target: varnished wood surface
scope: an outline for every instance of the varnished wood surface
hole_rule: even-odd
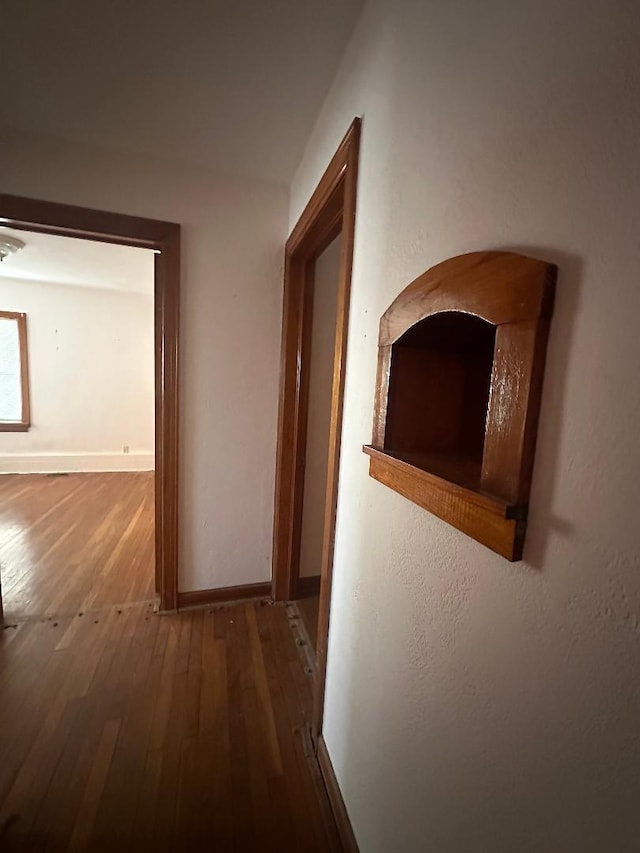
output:
[[[6,225],[13,228],[119,244],[158,249],[154,261],[154,301],[156,465],[156,589],[160,594],[161,608],[172,611],[177,605],[178,551],[179,422],[179,341],[181,226],[176,223],[27,198],[0,193],[0,215]]]
[[[50,475],[0,475],[0,572],[5,618],[11,620],[52,614],[65,615],[98,610],[106,606],[148,600],[154,596],[154,472]]]
[[[462,486],[419,468],[387,452],[366,445],[363,449],[370,457],[370,476],[427,510],[507,559],[512,561],[521,559],[526,519],[525,511],[516,506],[510,506],[500,499]]]
[[[304,467],[306,413],[305,382],[308,322],[304,309],[315,260],[337,235],[341,233],[341,247],[337,304],[334,361],[322,559],[322,582],[319,606],[312,734],[316,741],[322,726],[335,528],[348,323],[355,230],[356,202],[361,120],[355,118],[319,182],[286,244],[281,361],[281,371],[276,469],[273,558],[273,598],[280,600],[294,597],[296,588],[295,567],[299,525],[302,511],[302,482]]]
[[[133,578],[153,549],[152,475],[107,475],[56,477],[1,477],[3,548],[39,558],[39,579],[48,595],[27,596],[24,572],[16,569],[15,580],[28,606],[20,618],[8,619],[0,637],[0,851],[177,851],[338,851],[339,843],[308,735],[312,705],[311,682],[303,667],[286,607],[263,600],[162,615],[154,614],[153,598],[134,600],[154,587],[150,565],[134,584]],[[123,476],[129,483],[119,488],[121,504],[98,519],[97,505]],[[101,555],[103,574],[90,571],[92,548]],[[87,509],[93,506],[95,521],[86,527]],[[55,554],[67,554],[56,570],[53,561]],[[57,579],[46,583],[45,564]],[[39,480],[30,500],[25,491]],[[48,602],[52,591],[56,597],[55,610]],[[86,610],[78,610],[79,601],[91,603]]]
[[[316,258],[342,230],[337,306],[331,429],[329,443],[328,482],[333,488],[339,453],[339,432],[336,425],[340,420],[353,247],[357,169],[361,120],[355,119],[327,168],[288,240],[285,249],[285,263],[275,496],[273,559],[273,597],[277,600],[293,599],[296,594],[299,535],[301,523],[308,392],[308,366],[312,320],[313,288]]]
[[[550,317],[552,312],[555,280],[555,267],[547,262],[510,252],[485,251],[465,254],[441,262],[418,277],[401,292],[381,318],[379,330],[379,345],[383,347],[392,344],[411,327],[425,318],[442,312],[455,311],[472,314],[494,325],[534,321],[540,317]]]
[[[472,253],[451,258],[426,271],[403,290],[380,319],[378,365],[373,424],[373,445],[363,448],[371,457],[370,475],[513,562],[522,558],[550,319],[552,314],[557,270],[553,264],[514,253],[490,251]],[[496,330],[487,334],[479,320]]]
[[[3,632],[0,675],[3,699],[0,708],[0,850],[174,851],[339,851],[334,827],[305,731],[312,711],[310,682],[302,667],[283,605],[256,602],[166,615],[155,615],[149,602],[106,608],[90,617],[64,616],[52,621],[31,619]]]

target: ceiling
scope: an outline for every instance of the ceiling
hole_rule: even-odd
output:
[[[13,4],[0,54],[0,71],[3,81],[2,122],[9,127],[66,140],[182,162],[222,172],[286,183],[290,182],[364,0],[181,0],[155,0],[147,3],[128,0],[64,0],[31,0]]]
[[[152,295],[154,280],[154,250],[25,231],[1,227],[0,234],[9,234],[23,241],[26,246],[0,263],[0,295],[2,290],[2,278],[11,278],[140,293]]]

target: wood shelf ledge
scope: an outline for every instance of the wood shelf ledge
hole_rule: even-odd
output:
[[[526,524],[527,507],[513,504],[481,491],[472,490],[410,464],[397,455],[371,445],[363,445],[363,452],[370,457],[370,476],[427,510],[511,561],[521,560]]]

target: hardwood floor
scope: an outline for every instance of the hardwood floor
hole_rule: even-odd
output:
[[[286,608],[264,600],[158,616],[153,611],[152,480],[136,473],[118,481],[118,475],[73,475],[67,478],[37,478],[30,501],[25,477],[0,477],[0,558],[9,589],[6,625],[0,636],[0,850],[184,851],[338,851],[340,847],[307,733],[311,710],[311,682],[303,667]],[[116,506],[100,502],[117,495]]]
[[[89,612],[113,604],[147,600],[154,596],[154,472],[52,475],[0,475],[0,578],[5,616],[9,620],[33,615]]]

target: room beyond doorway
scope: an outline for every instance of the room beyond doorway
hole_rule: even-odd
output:
[[[85,610],[96,604],[96,594],[112,576],[111,563],[136,525],[144,503],[149,509],[145,533],[151,546],[150,558],[131,564],[131,580],[144,565],[144,598],[154,594],[155,578],[153,553],[155,440],[154,415],[154,252],[148,249],[23,230],[0,228],[0,239],[22,247],[0,264],[0,575],[5,616],[9,621],[58,612],[60,598],[70,590],[83,590],[76,609]],[[136,587],[122,591],[115,584],[124,604]],[[133,487],[142,480],[147,488],[141,497]],[[27,417],[15,420],[26,404]],[[105,542],[111,542],[112,554],[105,551]],[[15,335],[15,323],[20,323],[20,336]]]
[[[156,250],[154,268],[154,336],[155,457],[155,588],[160,597],[159,606],[161,610],[175,610],[177,605],[178,501],[178,347],[180,268],[180,226],[173,223],[0,194],[0,217],[5,228],[30,231]]]

